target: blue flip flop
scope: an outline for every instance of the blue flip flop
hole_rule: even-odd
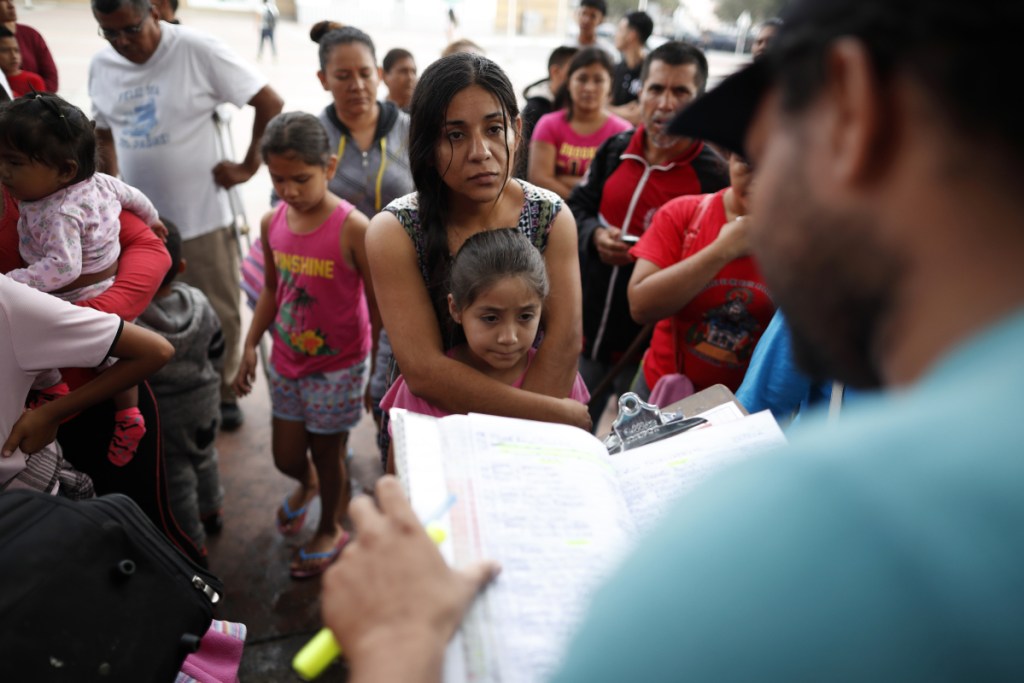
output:
[[[275,514],[276,527],[279,533],[286,536],[292,536],[298,533],[303,527],[308,511],[308,503],[299,509],[294,511],[290,509],[289,502],[289,497],[287,494],[282,503],[281,510],[285,516],[284,522]]]
[[[290,573],[292,577],[297,579],[308,578],[322,574],[340,555],[341,551],[350,539],[349,533],[343,531],[342,536],[333,548],[327,551],[319,552],[308,552],[303,548],[298,549],[297,558],[304,563],[314,561],[317,563],[305,569],[290,568]]]

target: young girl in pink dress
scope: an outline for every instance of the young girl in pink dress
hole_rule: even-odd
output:
[[[348,434],[362,417],[371,356],[371,310],[375,310],[364,247],[368,217],[326,189],[329,179],[333,177],[337,158],[331,155],[326,133],[316,116],[291,111],[277,116],[267,126],[261,148],[275,191],[283,202],[262,218],[262,245],[267,266],[264,283],[244,345],[242,362],[233,386],[241,397],[251,392],[257,364],[257,345],[264,332],[271,329],[273,344],[268,370],[272,408],[272,450],[276,468],[297,482],[296,488],[286,496],[277,512],[277,529],[284,535],[296,535],[304,524],[309,503],[319,493],[321,501],[320,521],[312,538],[297,550],[289,568],[294,578],[320,575],[338,556],[348,537],[341,524],[348,508],[349,482],[344,460]]]
[[[534,346],[549,285],[543,256],[517,228],[504,228],[476,233],[467,239],[454,258],[449,281],[448,307],[452,320],[461,330],[464,342],[454,346],[447,352],[450,357],[467,364],[485,375],[518,388],[536,352]],[[381,409],[403,408],[414,412],[441,417],[448,413],[411,392],[400,376],[381,400]],[[585,404],[589,401],[589,392],[578,373],[569,397]],[[394,467],[389,456],[389,470]]]

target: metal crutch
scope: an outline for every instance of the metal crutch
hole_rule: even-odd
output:
[[[251,231],[238,186],[236,185],[227,189],[228,197],[232,215],[232,228],[240,263],[245,259],[252,246]],[[217,153],[219,158],[233,161],[237,157],[231,127],[232,112],[228,105],[219,105],[214,109],[212,117],[216,128]],[[261,364],[264,370],[265,376],[269,377],[268,360],[269,356],[267,351],[265,338],[261,338],[258,349]],[[243,250],[243,239],[246,246]]]

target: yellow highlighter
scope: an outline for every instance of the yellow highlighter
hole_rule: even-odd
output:
[[[304,681],[311,681],[318,677],[342,652],[331,631],[325,627],[320,630],[295,656],[292,661],[292,667]],[[438,511],[426,518],[425,527],[427,534],[436,545],[443,543],[447,536],[445,530],[435,521],[445,514],[455,502],[455,494],[450,494]]]
[[[310,681],[319,676],[342,652],[330,629],[324,627],[294,656],[292,663],[293,668],[303,680]]]

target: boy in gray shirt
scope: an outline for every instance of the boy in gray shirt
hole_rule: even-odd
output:
[[[221,508],[223,501],[214,442],[220,419],[220,374],[224,353],[224,341],[219,320],[206,296],[198,289],[175,279],[187,266],[181,254],[181,237],[175,226],[165,220],[168,231],[167,245],[172,265],[154,299],[136,323],[159,334],[174,346],[175,354],[171,361],[148,380],[157,400],[165,457],[168,492],[173,513],[181,528],[205,554],[205,535],[218,533],[222,525]]]

